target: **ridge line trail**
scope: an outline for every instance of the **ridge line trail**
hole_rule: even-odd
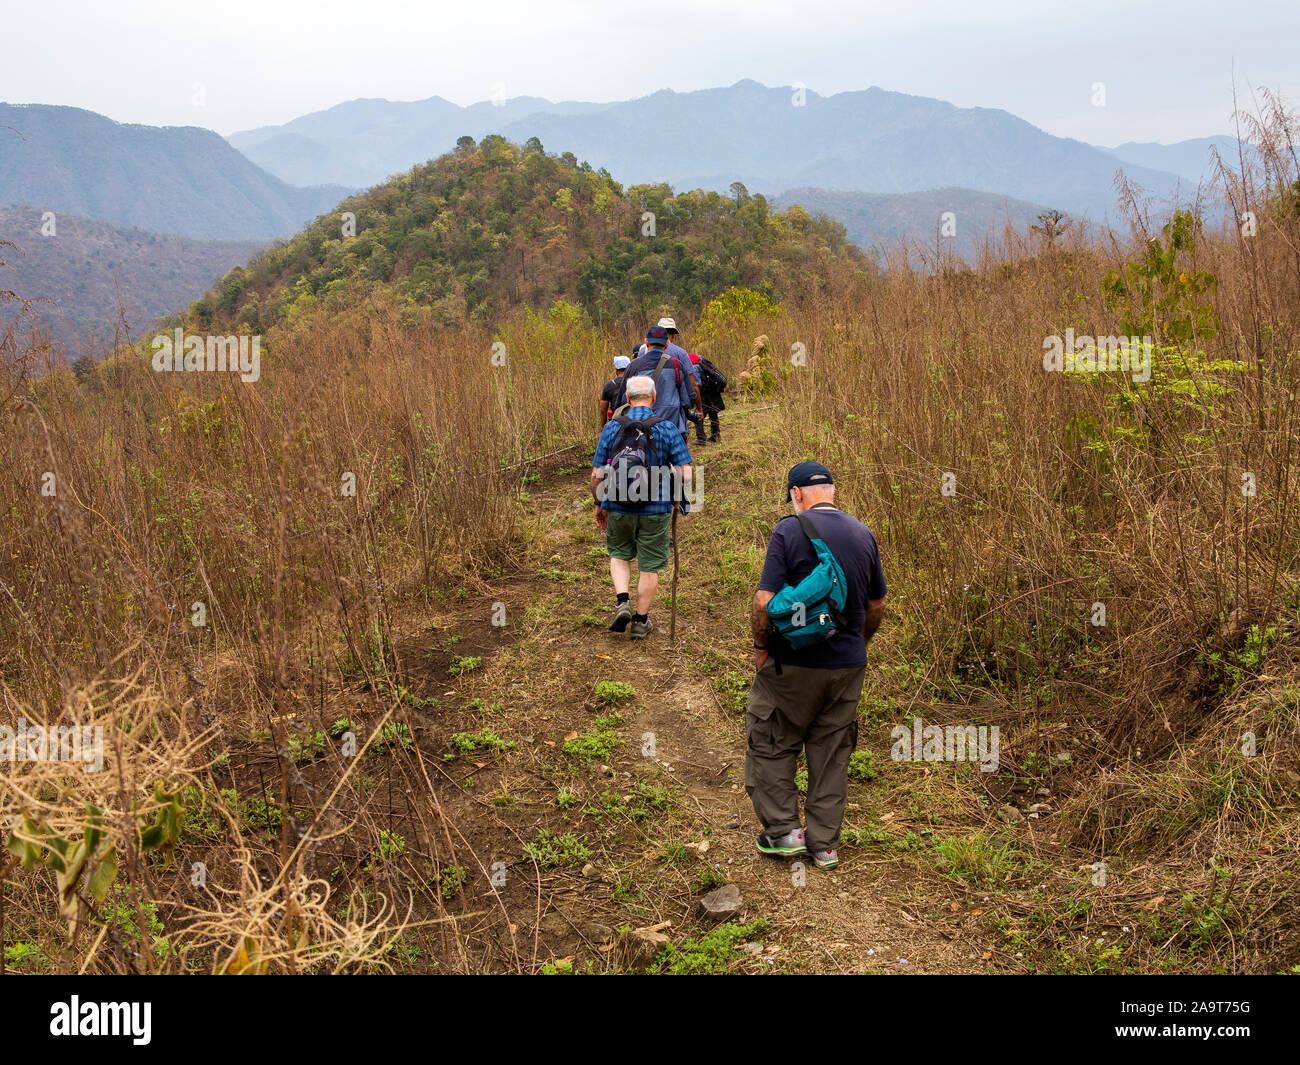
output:
[[[674,940],[705,930],[687,910],[702,891],[689,882],[714,863],[745,896],[748,917],[765,916],[772,924],[763,942],[780,944],[775,966],[829,972],[883,971],[966,973],[1019,968],[978,921],[979,898],[960,885],[937,877],[920,880],[905,860],[876,845],[842,846],[840,868],[824,873],[805,860],[805,884],[796,886],[789,863],[757,855],[753,842],[760,828],[743,785],[745,746],[743,700],[751,674],[747,614],[753,588],[726,565],[727,551],[742,547],[727,530],[748,517],[727,506],[733,474],[775,485],[780,474],[737,461],[737,453],[761,431],[773,413],[738,405],[724,414],[723,443],[692,452],[704,472],[700,512],[678,519],[681,555],[676,656],[668,653],[670,558],[652,612],[657,628],[647,640],[634,642],[605,629],[613,602],[603,535],[594,526],[588,492],[590,448],[575,449],[563,458],[568,467],[542,473],[542,483],[527,489],[525,510],[547,539],[538,546],[539,570],[489,583],[510,602],[512,622],[492,640],[500,649],[476,680],[517,700],[501,724],[520,745],[515,757],[528,757],[529,747],[542,757],[571,762],[562,752],[565,736],[590,731],[602,712],[593,695],[595,682],[618,679],[634,685],[636,697],[622,707],[621,747],[587,767],[589,797],[606,788],[627,796],[641,782],[667,785],[692,824],[676,824],[680,839],[710,840],[706,854],[691,853],[682,863],[680,889],[650,902]],[[579,958],[590,951],[582,923],[641,924],[610,912],[609,891],[630,861],[627,851],[614,856],[593,845],[593,860],[602,878],[596,886],[573,870],[542,871],[538,887],[554,933],[580,934]],[[634,841],[635,858],[653,863],[656,823],[639,824],[646,841]],[[857,801],[867,785],[851,783],[846,825],[868,826]],[[745,680],[732,679],[730,708],[718,694],[713,680],[731,670]],[[888,759],[874,730],[863,727],[857,745]],[[581,808],[560,812],[559,832],[572,831]],[[655,757],[642,757],[643,734],[654,733]],[[599,773],[606,760],[614,775]],[[543,775],[534,767],[524,780]]]

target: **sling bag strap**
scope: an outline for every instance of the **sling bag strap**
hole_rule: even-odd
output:
[[[830,544],[818,531],[806,512],[797,515],[801,527],[810,542],[815,539],[821,539],[828,551],[842,570],[843,567]],[[832,617],[838,626],[844,627],[846,623],[842,613],[828,600],[827,605]]]
[[[810,541],[821,539],[832,557],[842,566],[830,545],[820,534],[815,525],[805,512],[796,515],[802,530]],[[769,651],[770,656],[773,660],[775,673],[783,676],[781,646],[783,642],[778,635],[774,631],[768,636],[771,647]],[[836,624],[842,628],[846,627],[846,622],[841,612],[828,599],[827,606]],[[771,640],[773,635],[778,637],[775,641]]]

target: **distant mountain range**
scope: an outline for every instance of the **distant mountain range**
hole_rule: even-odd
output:
[[[905,239],[933,243],[945,210],[957,216],[953,250],[968,259],[1008,222],[1022,229],[1047,207],[1103,221],[1115,200],[1114,181],[1119,170],[1160,198],[1189,193],[1210,171],[1210,147],[1235,160],[1236,140],[1223,136],[1170,144],[1128,143],[1105,149],[1053,136],[1004,111],[973,108],[873,88],[826,97],[743,81],[727,87],[680,94],[666,89],[641,99],[611,103],[560,102],[527,96],[461,107],[438,97],[401,104],[379,99],[354,100],[289,122],[233,134],[228,140],[202,128],[129,126],[75,107],[0,104],[0,239],[16,240],[25,255],[5,254],[0,287],[55,300],[42,320],[60,338],[84,348],[111,335],[120,293],[137,324],[190,302],[219,275],[273,239],[290,237],[353,193],[453,149],[458,138],[498,133],[521,146],[536,137],[548,151],[607,169],[624,186],[666,182],[680,192],[696,188],[726,192],[735,181],[783,206],[796,203],[842,222],[851,240],[865,249]],[[58,237],[40,236],[41,215],[53,211]]]
[[[282,126],[270,126],[233,134],[227,140],[256,164],[288,182],[302,186],[331,182],[359,188],[371,187],[451,149],[461,135],[480,137],[539,112],[564,115],[593,113],[610,104],[554,103],[538,97],[522,97],[461,107],[437,96],[417,102],[392,102],[381,99],[357,99],[297,118]],[[335,175],[321,180],[320,174]]]
[[[295,188],[251,163],[215,132],[195,127],[154,127],[120,124],[91,112],[69,107],[0,104],[0,207],[28,207],[201,239],[267,240],[291,234],[341,200],[350,190],[336,187]]]
[[[39,325],[72,356],[96,351],[112,341],[119,322],[119,303],[128,328],[137,336],[154,320],[188,304],[234,266],[248,261],[264,246],[264,242],[208,242],[116,226],[68,214],[59,214],[53,236],[41,235],[41,212],[33,209],[0,209],[0,239],[11,241],[16,247],[0,247],[0,288],[24,298],[43,300],[32,307]],[[0,303],[0,330],[14,322],[17,303]]]
[[[285,124],[234,134],[229,141],[270,172],[299,183],[372,184],[453,147],[457,136],[499,133],[520,144],[535,136],[551,151],[567,151],[632,183],[666,181],[677,188],[726,189],[734,180],[773,197],[795,187],[870,193],[910,193],[957,187],[1048,205],[1100,220],[1115,204],[1114,179],[1119,170],[1155,195],[1168,198],[1180,190],[1180,172],[1155,168],[1079,141],[1055,137],[1002,110],[957,107],[942,101],[872,88],[825,97],[745,80],[728,87],[685,93],[663,90],[638,100],[601,104],[521,98],[463,108],[437,97],[411,104],[359,99]]]
[[[848,238],[864,250],[878,249],[882,251],[903,240],[914,240],[931,247],[951,248],[957,255],[973,261],[986,237],[997,237],[1008,223],[1023,232],[1046,207],[1004,196],[957,188],[902,194],[879,194],[829,191],[815,188],[792,189],[773,200],[781,209],[797,202],[810,212],[827,215],[844,224]],[[945,213],[951,212],[953,236],[941,232]]]
[[[1214,169],[1211,159],[1211,148],[1217,149],[1226,164],[1233,167],[1239,165],[1237,138],[1225,135],[1211,137],[1187,140],[1167,145],[1150,142],[1127,142],[1112,148],[1101,148],[1127,164],[1171,172],[1189,181],[1193,186],[1203,180],[1213,180]]]

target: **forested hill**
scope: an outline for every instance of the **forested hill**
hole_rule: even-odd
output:
[[[521,147],[491,135],[478,144],[463,137],[456,150],[344,202],[291,239],[230,273],[189,311],[191,320],[258,331],[319,306],[328,310],[363,307],[372,300],[396,301],[412,320],[431,318],[449,325],[468,320],[490,321],[513,306],[543,306],[560,297],[583,305],[596,321],[642,317],[664,303],[691,308],[732,285],[753,288],[777,299],[797,291],[807,298],[838,272],[868,268],[868,262],[847,239],[842,225],[794,207],[778,214],[765,199],[734,185],[730,196],[698,191],[676,194],[666,185],[622,187],[607,173],[579,163],[572,154],[550,155],[534,140]]]

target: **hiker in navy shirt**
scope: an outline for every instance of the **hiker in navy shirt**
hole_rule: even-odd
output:
[[[672,422],[684,435],[687,423],[686,410],[699,407],[701,402],[691,373],[689,360],[684,358],[680,362],[670,354],[666,365],[658,375],[653,412]],[[656,376],[655,372],[668,344],[668,334],[663,327],[655,326],[647,331],[645,352],[632,361],[625,373],[625,381],[636,375]]]
[[[847,798],[847,766],[857,741],[859,703],[865,678],[866,648],[883,618],[886,587],[875,537],[863,524],[834,506],[834,485],[829,469],[809,460],[792,467],[787,477],[787,499],[814,527],[843,570],[847,587],[842,629],[821,642],[798,649],[783,647],[766,611],[769,601],[786,586],[795,587],[819,565],[816,552],[797,517],[786,517],[774,528],[750,614],[756,672],[748,699],[745,785],[763,829],[757,844],[760,853],[786,858],[811,856],[817,868],[834,868],[838,863],[837,847]],[[807,754],[808,786],[804,806],[807,828],[802,827],[794,775],[800,750]]]

